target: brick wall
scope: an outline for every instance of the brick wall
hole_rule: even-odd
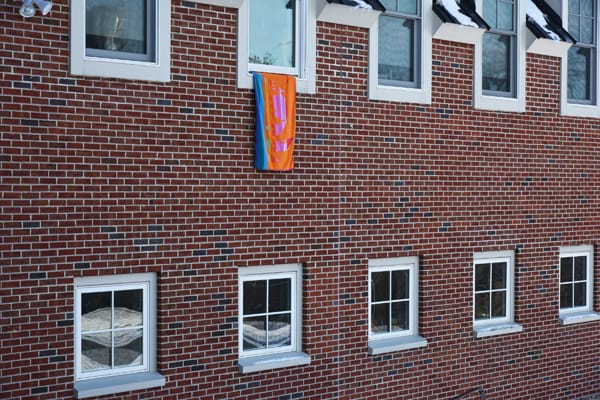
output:
[[[535,55],[527,56],[527,112],[523,114],[478,111],[472,108],[473,48],[469,45],[433,40],[433,100],[430,106],[367,100],[368,30],[319,22],[317,28],[317,94],[298,94],[296,168],[290,173],[256,172],[253,168],[253,92],[236,89],[236,13],[231,9],[172,1],[172,79],[170,83],[85,78],[68,74],[68,2],[63,0],[44,18],[21,19],[13,2],[0,5],[0,128],[0,259],[2,399],[72,399],[73,381],[73,277],[151,271],[158,273],[158,369],[168,380],[163,388],[111,396],[132,399],[328,399],[448,399],[474,387],[482,387],[490,399],[577,399],[600,392],[599,322],[562,327],[558,323],[558,248],[565,245],[596,244],[600,231],[600,138],[597,120],[565,117],[559,115],[560,59]],[[242,375],[237,369],[237,267],[303,263],[303,348],[312,358],[311,365]],[[420,334],[429,340],[426,348],[367,356],[367,267],[368,259],[418,255],[420,259]],[[524,332],[483,339],[472,338],[472,256],[474,252],[516,250],[515,315]],[[595,304],[600,300],[600,286],[595,284]]]

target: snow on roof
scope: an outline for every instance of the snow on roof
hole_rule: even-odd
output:
[[[335,3],[350,6],[357,8],[371,10],[384,11],[385,9],[383,5],[377,0],[328,0],[329,3]]]
[[[473,21],[473,19],[464,13],[457,2],[457,0],[436,0],[437,4],[445,9],[460,25],[476,27],[480,27],[477,23]]]
[[[538,7],[532,0],[527,0],[527,8],[526,12],[527,14],[527,18],[537,25],[540,29],[545,34],[546,38],[557,41],[562,41],[562,38],[555,32],[551,28],[546,16]]]

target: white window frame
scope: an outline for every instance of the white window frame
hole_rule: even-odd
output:
[[[296,87],[298,93],[314,94],[316,90],[316,34],[317,0],[297,0],[297,15],[296,64],[297,69],[281,68],[249,63],[249,4],[249,0],[242,0],[239,5],[238,14],[237,84],[239,88],[252,89],[254,86],[251,71],[262,72],[271,72],[282,73],[297,76]]]
[[[496,252],[486,252],[476,253],[473,255],[472,272],[472,310],[473,330],[475,338],[479,338],[519,332],[522,332],[522,326],[514,321],[514,297],[515,299],[514,285],[515,255],[513,251],[500,251]],[[506,316],[501,318],[493,318],[482,320],[475,320],[475,284],[476,264],[497,263],[502,262],[507,264],[506,279],[507,279],[506,286],[507,293],[506,298]]]
[[[408,87],[380,85],[378,76],[379,54],[379,19],[373,24],[369,31],[369,58],[368,91],[369,99],[374,100],[378,100],[424,104],[431,104],[432,76],[432,25],[433,21],[432,0],[420,0],[421,10],[421,49],[416,53],[420,55],[418,76],[420,76],[420,83],[419,87]]]
[[[156,301],[157,293],[155,273],[141,273],[118,275],[74,278],[74,360],[75,382],[74,387],[77,399],[161,386],[165,385],[165,378],[156,371]],[[135,367],[86,372],[82,372],[81,337],[82,332],[81,309],[81,294],[106,291],[127,290],[130,289],[143,289],[143,365]]]
[[[86,56],[85,32],[86,10],[85,4],[87,0],[71,1],[70,10],[70,71],[72,75],[77,75],[97,77],[103,77],[166,82],[170,81],[170,46],[171,0],[156,0],[154,37],[155,49],[155,60],[151,62],[112,58]]]
[[[595,2],[596,12],[595,19],[596,27],[594,28],[596,45],[593,56],[596,60],[595,66],[597,70],[593,71],[595,77],[592,88],[594,92],[593,97],[593,103],[589,104],[569,102],[568,95],[568,56],[563,57],[561,63],[561,113],[568,116],[581,117],[600,118],[600,103],[599,99],[600,93],[600,79],[599,72],[600,64],[598,46],[600,45],[599,12],[600,7],[597,0]],[[568,30],[568,1],[562,1],[560,7],[559,14],[563,16],[563,23]]]
[[[238,340],[238,364],[241,373],[248,373],[271,369],[305,365],[310,363],[310,357],[302,351],[302,264],[285,264],[272,266],[254,267],[243,267],[238,269],[238,325],[239,329]],[[291,342],[290,346],[244,351],[243,346],[243,283],[247,281],[274,279],[284,279],[291,278]]]
[[[375,355],[395,351],[405,350],[427,346],[427,340],[418,334],[419,308],[419,292],[418,288],[419,278],[419,259],[415,256],[410,257],[404,257],[369,260],[368,265],[368,349],[369,355]],[[371,331],[371,318],[372,292],[371,277],[373,272],[388,272],[396,270],[409,270],[409,328],[403,331],[374,334]]]
[[[514,97],[500,96],[489,94],[484,94],[482,81],[483,71],[483,40],[475,42],[474,55],[474,96],[473,100],[475,108],[493,111],[516,112],[525,112],[526,108],[526,51],[527,47],[526,8],[526,0],[515,0],[515,9],[517,13],[515,20],[516,34],[516,38],[515,42],[516,48],[516,58],[512,64],[515,88]],[[483,15],[483,0],[476,0],[476,9],[480,15]]]
[[[594,283],[594,269],[593,246],[589,245],[581,246],[566,246],[560,248],[558,269],[559,279],[558,277],[559,285],[558,297],[559,313],[559,321],[561,325],[567,325],[600,320],[600,314],[594,311],[593,301]],[[561,284],[560,280],[561,264],[562,258],[571,257],[577,257],[580,256],[585,256],[587,260],[586,269],[586,306],[562,308],[560,306],[560,288]]]

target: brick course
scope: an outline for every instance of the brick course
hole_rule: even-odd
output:
[[[600,139],[597,120],[560,116],[560,59],[532,54],[527,55],[527,111],[521,115],[472,109],[473,46],[438,40],[433,41],[432,105],[371,101],[367,99],[368,30],[321,22],[317,23],[317,94],[298,94],[295,169],[289,173],[256,172],[253,167],[254,107],[253,91],[236,89],[236,10],[173,0],[170,83],[80,77],[69,75],[69,9],[66,0],[61,0],[48,16],[21,19],[13,2],[0,5],[0,149],[0,247],[2,320],[0,397],[10,399],[72,399],[73,381],[73,277],[156,271],[158,278],[158,369],[168,380],[163,388],[121,394],[105,398],[150,399],[448,399],[475,387],[484,388],[489,399],[579,399],[600,392],[599,321],[562,328],[558,322],[558,248],[565,245],[596,244],[600,233]],[[237,365],[237,267],[298,263],[303,265],[303,350],[312,357],[311,365],[240,375]],[[420,334],[429,340],[425,348],[367,356],[367,265],[368,259],[418,255],[420,259]],[[472,335],[472,256],[474,252],[516,250],[515,318],[524,328],[522,333],[479,339]],[[600,302],[600,285],[595,284],[595,305]]]

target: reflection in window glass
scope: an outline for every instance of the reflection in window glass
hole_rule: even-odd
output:
[[[256,64],[269,65],[294,68],[296,63],[295,56],[296,26],[295,27],[296,5],[296,0],[251,0],[249,4],[249,13],[250,17],[249,28],[249,63]]]
[[[483,61],[482,70],[482,89],[486,95],[515,96],[515,79],[516,39],[515,19],[516,5],[514,1],[508,0],[485,0],[483,4],[483,13],[484,17],[491,27],[490,31],[485,33],[483,37],[482,56]]]
[[[476,263],[474,270],[474,316],[475,320],[483,320],[495,318],[503,318],[507,316],[508,292],[508,281],[507,277],[508,271],[508,262],[499,262],[487,263]]]
[[[378,45],[378,78],[381,85],[393,86],[416,87],[420,85],[419,66],[421,34],[420,3],[414,0],[402,0],[385,2],[387,11],[379,17]]]
[[[130,0],[126,1],[116,0],[86,0],[86,55],[95,57],[116,58],[131,60],[154,61],[154,22],[153,18],[155,6],[154,0]]]
[[[588,261],[586,256],[563,256],[560,260],[560,308],[564,309],[587,306],[587,263]]]
[[[390,269],[392,270],[374,271],[370,273],[371,286],[370,293],[370,309],[371,317],[370,326],[371,334],[380,334],[409,330],[410,310],[410,269]]]
[[[80,317],[81,325],[81,373],[87,373],[105,370],[114,370],[142,366],[144,362],[144,314],[143,316],[145,288],[136,288],[134,289],[105,291],[95,292],[87,291],[81,294],[81,313]]]
[[[596,95],[594,89],[596,77],[595,69],[597,64],[596,57],[596,20],[595,16],[596,4],[596,0],[569,0],[568,30],[574,37],[578,41],[568,50],[567,66],[567,97],[569,101],[573,103],[594,104]]]
[[[291,286],[293,281],[289,278],[282,279],[248,280],[243,282],[242,300],[243,304],[243,325],[242,329],[243,341],[242,348],[249,351],[263,349],[268,349],[287,346],[291,346],[292,312],[291,306],[292,298]]]

